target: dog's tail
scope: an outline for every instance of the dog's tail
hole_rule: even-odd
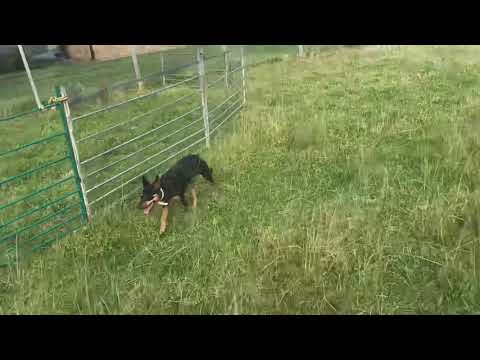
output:
[[[199,173],[207,180],[213,184],[214,183],[213,174],[212,175],[213,172],[212,168],[209,167],[205,160],[202,159],[198,156],[197,155],[198,161],[198,165]]]

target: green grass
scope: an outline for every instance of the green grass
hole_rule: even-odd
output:
[[[81,167],[93,212],[111,204],[113,200],[132,199],[128,195],[137,195],[138,181],[128,182],[139,178],[140,174],[151,168],[150,175],[157,171],[164,171],[176,158],[165,163],[159,169],[158,162],[172,156],[194,142],[201,146],[204,134],[198,80],[189,83],[158,95],[153,95],[91,117],[74,121],[74,129],[81,162],[101,153],[106,153]],[[34,175],[2,185],[2,198],[0,206],[15,199],[28,196],[27,200],[8,209],[0,209],[0,257],[9,252],[13,256],[15,252],[15,231],[21,228],[18,240],[20,246],[19,253],[22,258],[29,252],[31,246],[39,246],[63,234],[59,230],[52,234],[48,229],[53,226],[58,226],[80,212],[79,198],[74,193],[76,182],[72,179],[39,195],[29,196],[34,192],[71,175],[70,161],[63,161]],[[38,113],[6,123],[2,123],[5,139],[0,148],[1,153],[38,139],[64,132],[59,112],[50,112]],[[59,137],[46,144],[36,145],[3,157],[0,166],[2,180],[65,157],[67,149],[64,137]],[[210,122],[212,129],[224,119],[228,112],[238,106],[241,95],[239,89],[240,71],[231,75],[232,87],[226,92],[218,73],[208,74]],[[94,101],[75,106],[73,115],[83,114],[109,104],[115,104],[139,94],[136,89],[128,91],[112,91]],[[55,205],[14,222],[15,217],[32,211],[36,208],[55,201],[68,194],[72,195]],[[62,210],[66,207],[73,209],[44,223],[42,219],[50,219],[52,214]],[[114,151],[105,152],[140,135],[140,138]],[[153,88],[150,81],[141,92],[147,94],[161,87]],[[164,106],[186,96],[186,100],[169,107]],[[218,107],[227,96],[232,98],[222,107]],[[99,198],[116,189],[120,189],[102,200]],[[76,227],[82,219],[77,219],[70,227]],[[42,226],[29,226],[40,221]],[[190,110],[190,115],[179,118]],[[179,120],[168,124],[174,117]],[[0,258],[0,263],[6,262]],[[164,151],[158,156],[160,150]]]
[[[198,88],[198,79],[154,96],[150,96],[97,115],[74,122],[74,132],[76,136],[81,162],[142,134],[146,135],[81,167],[93,213],[120,200],[129,201],[138,194],[138,177],[148,170],[151,176],[165,169],[175,161],[174,155],[192,144],[200,147],[204,135]],[[72,175],[70,162],[65,159],[67,148],[64,137],[57,137],[48,143],[37,145],[3,156],[0,165],[2,180],[54,161],[56,165],[28,177],[17,179],[7,184],[0,184],[0,265],[7,263],[18,255],[22,261],[27,261],[32,249],[51,243],[82,224],[80,202]],[[71,105],[73,117],[140,95],[135,86],[116,88],[114,78],[129,75],[121,65],[125,60],[121,60],[89,65],[81,64],[69,67],[72,77],[79,76],[84,72],[83,83],[94,81],[94,73],[97,77],[97,81],[108,74],[112,75],[112,85],[97,95]],[[219,76],[223,74],[223,55],[218,46],[205,47],[206,65],[208,72],[210,125],[213,130],[228,114],[238,106],[241,96],[239,70],[230,75],[232,86],[226,91]],[[0,154],[24,144],[64,132],[59,112],[48,111],[34,114],[1,124],[4,140],[0,146]],[[249,48],[248,61],[256,63],[287,51],[289,47],[256,46]],[[191,63],[196,48],[168,51],[164,57],[168,68]],[[140,94],[146,94],[162,87],[161,77],[148,78]],[[153,66],[159,62],[158,53],[141,56],[139,61],[144,71],[147,65]],[[239,66],[239,47],[232,47],[230,57],[232,70]],[[176,75],[192,77],[197,69],[195,65],[180,71]],[[36,191],[58,182],[69,176],[70,180],[37,195]],[[55,66],[48,77],[60,83],[66,81],[55,72]],[[7,209],[1,207],[18,198],[28,199]],[[165,123],[197,107],[195,111],[171,124]],[[189,97],[171,107],[164,107],[185,96]],[[223,106],[218,108],[227,96],[230,100]],[[196,149],[188,147],[189,152]]]
[[[140,94],[149,96],[94,116],[74,121],[74,133],[78,142],[80,162],[99,154],[105,154],[80,167],[84,176],[88,199],[93,213],[120,200],[131,201],[138,191],[137,179],[149,169],[150,176],[164,170],[175,161],[174,155],[183,150],[195,151],[192,145],[201,146],[204,134],[197,79],[154,96],[150,92],[162,88],[162,78],[156,77],[145,82],[143,90],[139,92],[136,86],[118,88],[113,84],[95,96],[89,96],[79,103],[75,102],[70,106],[74,117],[129,99]],[[1,156],[0,170],[5,179],[52,162],[56,165],[30,176],[17,179],[6,184],[0,183],[2,194],[0,204],[0,266],[8,262],[12,258],[18,257],[24,262],[31,250],[53,242],[81,224],[79,195],[72,174],[70,161],[66,160],[67,150],[65,139],[62,135],[44,144],[33,146]],[[223,73],[224,59],[219,47],[209,46],[205,48],[206,61],[210,120],[212,130],[224,121],[238,105],[241,97],[240,84],[240,71],[230,74],[231,88],[226,91],[220,77]],[[47,111],[34,114],[6,122],[1,123],[5,140],[0,145],[0,154],[36,140],[65,132],[58,112]],[[248,60],[258,64],[265,59],[286,51],[288,47],[256,46],[248,51]],[[118,77],[126,70],[120,64],[123,60],[91,65],[82,82],[86,83],[93,79],[92,74],[103,77],[95,68],[99,66]],[[168,52],[165,56],[166,64],[175,67],[190,63],[196,48]],[[232,47],[230,58],[232,71],[239,66],[239,47]],[[176,75],[191,77],[195,75],[196,65],[176,73]],[[143,70],[147,58],[159,62],[158,54],[150,54],[140,58]],[[26,199],[7,210],[1,207],[19,198]],[[72,67],[71,74],[86,71],[84,63],[78,67]],[[37,194],[38,190],[50,186],[50,190]],[[126,146],[116,149],[117,145],[123,144],[133,138]],[[52,186],[68,177],[68,181]],[[178,118],[193,109],[186,117]],[[181,103],[175,102],[179,98],[185,99]],[[220,108],[226,97],[228,102]],[[164,107],[174,102],[176,106]],[[175,123],[165,123],[175,118]]]
[[[368,49],[337,49],[300,61],[290,59],[249,69],[248,107],[217,136],[210,151],[201,152],[214,169],[217,185],[211,186],[199,179],[199,209],[184,211],[179,202],[172,210],[167,234],[159,235],[159,212],[148,218],[128,203],[98,216],[89,226],[15,269],[4,269],[0,278],[0,312],[24,314],[248,314],[393,314],[476,313],[480,312],[478,194],[480,131],[478,124],[480,47],[404,47],[400,50],[384,52]]]
[[[135,78],[131,57],[110,61],[78,63],[74,65],[66,64],[57,64],[43,68],[31,69],[41,100],[48,100],[53,94],[53,88],[57,85],[65,86],[70,96],[88,96],[106,87],[117,86],[126,82],[134,82]],[[0,117],[32,109],[36,107],[28,79],[24,71],[0,75]],[[249,61],[256,63],[277,56],[282,56],[286,54],[294,54],[297,46],[270,46],[248,46],[246,50]],[[196,58],[196,46],[190,46],[185,48],[181,48],[164,51],[165,68],[170,71],[181,66],[194,63]],[[148,77],[147,83],[155,86],[161,81],[160,76],[154,76],[150,79],[149,75],[161,73],[160,53],[138,55],[142,77]],[[213,57],[221,54],[221,46],[205,46],[205,57]],[[233,56],[238,58],[239,52],[239,46],[230,46]],[[223,57],[214,61],[214,65],[219,68],[223,67]],[[182,74],[196,72],[196,66],[182,70]]]
[[[111,204],[112,200],[131,199],[131,195],[136,195],[138,183],[130,181],[155,165],[154,171],[164,171],[175,159],[169,161],[158,169],[157,162],[173,155],[193,142],[202,145],[203,127],[198,90],[198,79],[163,93],[159,96],[152,96],[136,101],[113,110],[74,122],[74,132],[78,141],[93,134],[99,134],[77,144],[81,161],[108,150],[148,131],[152,132],[130,144],[96,159],[82,167],[92,212]],[[62,223],[80,212],[79,198],[74,194],[75,182],[73,178],[59,186],[54,187],[40,195],[29,196],[38,190],[63,179],[71,174],[70,161],[62,161],[38,174],[3,185],[0,207],[14,199],[28,196],[27,200],[7,210],[0,210],[0,265],[6,262],[5,256],[16,256],[15,233],[18,232],[19,254],[22,259],[32,246],[38,246],[53,241],[64,233]],[[228,109],[234,110],[239,99],[240,71],[231,74],[232,88],[228,91],[224,90],[222,81],[211,87],[223,72],[223,60],[220,47],[210,46],[205,49],[207,70],[212,73],[208,75],[210,122],[212,130],[228,115]],[[63,132],[63,126],[58,113],[47,112],[33,114],[17,120],[1,124],[4,140],[0,146],[0,154],[23,144]],[[2,157],[0,171],[4,179],[65,157],[67,148],[64,137],[58,137],[48,143],[31,147]],[[72,115],[77,116],[139,95],[135,85],[129,88],[117,88],[113,85],[99,95],[71,105]],[[81,83],[94,83],[107,74],[112,74],[112,80],[129,74],[122,65],[126,60],[121,60],[97,64],[81,64],[70,68],[70,75],[85,73]],[[196,50],[191,48],[167,52],[165,60],[169,68],[189,63]],[[249,53],[248,61],[257,62],[286,51],[288,47],[256,46]],[[139,57],[142,70],[147,65],[153,66],[159,63],[158,53]],[[161,87],[161,77],[148,79],[142,92],[146,94]],[[232,70],[238,66],[239,47],[231,47]],[[15,218],[52,202],[56,204],[14,222]],[[170,125],[166,122],[185,113],[195,107],[196,111]],[[191,76],[195,74],[196,66],[181,71],[176,75]],[[56,73],[56,67],[52,67],[50,78],[61,83],[65,80]],[[160,108],[184,96],[189,96],[186,100],[167,108]],[[217,108],[226,96],[235,96],[221,108]],[[115,189],[120,189],[103,200],[95,202]],[[61,231],[49,232],[52,226],[59,226]],[[76,227],[82,219],[78,219],[68,227]],[[163,148],[162,156],[153,156]],[[148,157],[154,157],[145,163],[139,163]],[[50,217],[59,211],[62,216]],[[113,131],[101,132],[114,126]],[[63,202],[57,200],[69,195]],[[130,119],[137,120],[120,125]],[[115,176],[107,185],[103,183]],[[72,209],[64,214],[65,207]],[[135,165],[133,171],[127,170]],[[52,220],[44,223],[45,218]],[[104,73],[98,71],[99,66]]]
[[[131,58],[129,57],[116,60],[91,63],[87,62],[73,65],[67,64],[60,64],[31,70],[41,99],[46,101],[52,94],[54,85],[62,85],[66,87],[70,95],[88,95],[106,86],[110,86],[135,79]],[[3,115],[16,112],[20,110],[28,110],[35,106],[31,90],[25,71],[0,75],[0,102]],[[166,67],[169,69],[194,59],[192,49],[179,48],[165,51],[167,58]],[[159,53],[140,55],[139,60],[143,76],[161,71]],[[185,54],[180,56],[177,54]]]

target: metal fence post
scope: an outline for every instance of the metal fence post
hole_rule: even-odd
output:
[[[138,62],[137,55],[137,51],[136,45],[132,45],[130,48],[131,50],[132,62],[133,62],[135,74],[138,85],[138,89],[141,90],[143,89],[143,81],[141,81],[141,75],[140,68]]]
[[[242,70],[241,75],[242,73],[242,79],[243,97],[243,101],[242,105],[245,105],[246,101],[246,64],[244,51],[244,47],[243,44],[240,48],[241,62],[241,66]]]
[[[210,146],[210,135],[209,124],[208,101],[208,89],[206,76],[205,71],[204,51],[203,48],[197,48],[197,57],[199,80],[200,88],[202,104],[204,125],[206,145],[208,149]]]
[[[304,57],[304,45],[298,45],[298,56],[300,57]]]
[[[162,85],[165,86],[166,84],[165,66],[164,56],[162,52],[160,53],[161,61],[162,82]]]
[[[229,87],[229,77],[230,67],[228,46],[226,45],[222,45],[222,49],[224,56],[225,74],[225,86],[227,90]]]
[[[36,104],[39,109],[43,109],[43,105],[41,103],[36,86],[34,82],[33,77],[32,75],[24,52],[23,45],[17,45],[24,65],[27,74],[32,90]]]
[[[63,123],[68,145],[69,155],[76,182],[77,189],[80,195],[81,209],[84,216],[87,220],[91,218],[91,214],[86,193],[84,182],[81,173],[79,156],[73,131],[72,119],[68,102],[69,99],[65,100],[67,96],[65,88],[56,86],[56,96],[59,98],[64,98],[64,100],[57,104],[57,109],[59,112]]]

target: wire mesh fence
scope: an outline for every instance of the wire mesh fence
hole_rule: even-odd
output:
[[[207,139],[225,122],[238,112],[243,104],[243,94],[241,81],[240,60],[229,57],[230,51],[205,48],[198,60],[198,48],[193,47],[186,51],[176,53],[173,58],[164,59],[163,64],[165,71],[157,76],[143,76],[136,81],[135,85],[142,81],[142,94],[122,101],[119,97],[114,104],[93,109],[90,105],[88,112],[79,112],[78,105],[72,120],[88,202],[93,211],[121,200],[128,200],[138,189],[138,179],[143,175],[163,170],[179,155],[199,145],[208,143]],[[208,95],[208,105],[203,101]],[[200,64],[205,68],[199,71]]]
[[[96,64],[54,65],[50,75],[45,72],[45,84],[38,87],[41,98],[52,95],[53,82],[62,85],[54,94],[53,103],[44,102],[44,110],[17,111],[17,115],[8,113],[12,108],[18,110],[24,106],[8,108],[0,119],[0,241],[0,264],[8,264],[35,250],[40,249],[80,227],[99,210],[130,200],[138,194],[141,175],[158,175],[180,156],[201,146],[208,146],[220,128],[238,114],[246,102],[246,71],[250,67],[323,50],[321,47],[300,47],[296,45],[254,46],[190,46],[163,52],[137,55],[135,67],[130,57]]]
[[[241,52],[219,47],[191,47],[174,52],[170,57],[163,54],[151,54],[139,56],[137,61],[144,73],[134,78],[86,93],[76,93],[70,82],[58,89],[53,104],[44,103],[43,111],[38,109],[0,118],[2,141],[0,148],[0,257],[0,264],[10,264],[49,244],[82,226],[99,209],[104,209],[115,203],[131,200],[138,190],[138,180],[143,174],[160,173],[182,154],[208,144],[219,128],[236,115],[245,103],[245,69],[242,65]],[[144,66],[156,55],[160,71],[154,72],[155,67]]]

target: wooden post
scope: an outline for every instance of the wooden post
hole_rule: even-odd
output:
[[[222,49],[224,54],[225,75],[225,86],[227,90],[229,87],[229,75],[230,69],[229,57],[228,46],[226,45],[222,45]]]
[[[43,109],[44,108],[40,101],[40,100],[36,86],[34,82],[33,77],[32,75],[24,52],[23,45],[17,45],[24,65],[27,74],[32,90],[36,104],[39,109]]]
[[[134,67],[135,74],[137,81],[138,85],[138,89],[141,90],[143,89],[143,81],[141,81],[141,75],[140,68],[138,62],[137,56],[136,45],[131,45],[131,52],[132,60]]]
[[[298,53],[299,57],[304,57],[304,45],[298,45]]]
[[[165,66],[164,56],[162,52],[160,53],[161,59],[161,64],[162,80],[162,85],[165,86],[166,84]]]
[[[205,73],[205,69],[204,52],[203,48],[198,48],[197,53],[198,71],[199,77],[200,89],[202,104],[204,125],[206,145],[208,149],[210,146],[210,136],[209,123],[208,100],[208,87],[206,78]]]
[[[243,44],[240,48],[241,58],[241,71],[242,79],[243,97],[243,106],[246,102],[246,61],[244,51],[244,47]]]

